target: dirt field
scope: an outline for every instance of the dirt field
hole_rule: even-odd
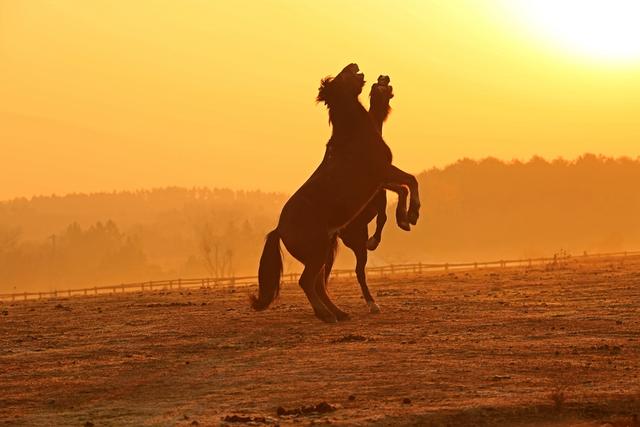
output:
[[[228,291],[204,289],[0,303],[0,424],[21,425],[119,426],[124,425],[239,425],[222,419],[226,418],[256,425],[365,424],[379,425],[640,426],[640,359],[640,260],[626,258],[575,266],[482,270],[372,280],[371,287],[383,311],[380,315],[369,315],[355,282],[334,283],[330,290],[338,304],[352,314],[352,321],[327,326],[315,319],[299,287],[287,285],[273,308],[259,314],[248,309],[247,289]],[[301,414],[277,416],[278,407]]]

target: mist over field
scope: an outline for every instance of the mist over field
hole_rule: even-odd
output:
[[[160,279],[255,274],[265,234],[275,227],[279,213],[288,196],[284,194],[220,189],[173,187],[138,191],[21,198],[0,203],[0,292],[61,289]],[[466,261],[549,255],[563,251],[574,253],[637,249],[640,245],[640,195],[635,184],[640,182],[640,160],[585,155],[574,161],[533,159],[526,162],[505,162],[490,158],[479,161],[465,159],[442,169],[433,169],[419,174],[423,207],[421,222],[409,233],[397,229],[393,215],[396,197],[389,192],[388,219],[381,246],[369,255],[371,266],[414,261],[433,262]],[[353,254],[342,246],[337,263],[337,268],[351,268],[354,264]],[[285,271],[299,271],[299,263],[285,255]]]

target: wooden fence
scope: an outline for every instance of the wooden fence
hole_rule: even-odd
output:
[[[77,289],[58,290],[43,292],[27,292],[0,294],[0,300],[10,301],[36,299],[120,293],[135,291],[176,290],[194,288],[238,288],[257,285],[257,276],[241,276],[237,277],[180,279],[126,283],[115,285],[99,286]],[[424,263],[392,264],[383,266],[367,268],[368,277],[386,277],[400,274],[407,275],[418,275],[432,271],[464,270],[484,268],[501,268],[559,264],[571,262],[582,262],[597,261],[610,258],[640,257],[640,251],[619,252],[575,255],[557,255],[550,257],[498,260],[494,261],[454,263]],[[353,279],[355,275],[354,269],[333,269],[331,279]],[[299,273],[285,273],[282,278],[283,283],[297,283]]]

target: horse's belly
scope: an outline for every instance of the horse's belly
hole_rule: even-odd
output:
[[[329,212],[329,226],[333,229],[339,230],[347,225],[366,208],[371,200],[375,195],[380,187],[376,186],[368,186],[370,187],[359,189],[361,191],[352,192],[345,194],[339,194],[343,191],[339,192],[331,205]]]
[[[282,216],[293,217],[303,214],[312,216],[325,223],[330,233],[337,231],[345,226],[359,214],[376,194],[381,184],[381,177],[377,168],[372,168],[366,159],[339,159],[323,163],[314,173],[290,199],[283,210]]]

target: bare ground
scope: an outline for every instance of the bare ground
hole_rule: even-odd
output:
[[[286,286],[274,307],[259,314],[248,310],[247,290],[175,290],[50,300],[0,303],[0,425],[68,425],[72,426],[269,424],[405,425],[464,426],[640,426],[640,260],[627,258],[564,266],[466,271],[372,280],[371,287],[383,311],[380,315],[369,315],[356,283],[347,281],[332,284],[331,293],[340,306],[352,313],[352,320],[330,326],[317,321],[298,286]],[[329,403],[314,409],[329,411],[277,416],[278,406],[289,411],[322,403]]]

